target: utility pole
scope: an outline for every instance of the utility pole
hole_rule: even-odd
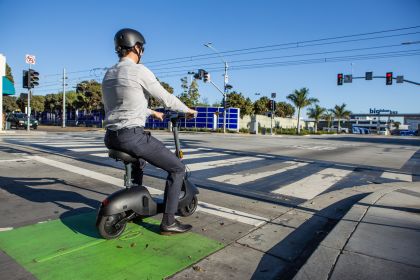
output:
[[[66,71],[64,67],[63,70],[63,103],[62,108],[63,106],[62,115],[62,127],[65,128],[66,126],[66,81],[67,77],[66,76]]]
[[[224,64],[224,82],[223,99],[224,103],[223,105],[224,109],[223,118],[223,133],[226,133],[226,119],[227,111],[226,102],[227,94],[228,74],[228,65],[226,61],[221,55],[212,45],[212,43],[208,43],[203,45],[211,49],[217,54]]]
[[[226,61],[224,61],[224,118],[223,123],[224,121],[223,128],[223,133],[226,133],[226,123],[227,105],[226,107],[227,102],[226,97],[227,99],[227,92],[228,74],[227,76],[228,65]]]

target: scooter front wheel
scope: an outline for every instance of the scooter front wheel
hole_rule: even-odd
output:
[[[192,215],[196,210],[198,205],[198,200],[197,195],[194,195],[191,201],[188,205],[184,207],[179,209],[179,215],[185,217]]]
[[[106,239],[114,239],[120,236],[124,231],[126,227],[127,222],[125,221],[121,222],[125,215],[125,213],[120,213],[118,214],[106,216],[101,216],[99,220],[98,226],[98,230],[101,236]]]

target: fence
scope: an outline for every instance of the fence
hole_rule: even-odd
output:
[[[215,130],[219,128],[222,129],[223,127],[223,107],[195,107],[194,109],[198,111],[197,117],[193,119],[185,119],[180,121],[179,126],[182,128],[204,129]],[[233,131],[239,131],[240,108],[227,108],[226,121],[226,128]],[[150,117],[147,118],[145,127],[151,129],[161,129],[168,128],[168,120],[164,121],[160,121]],[[163,111],[163,109],[157,109],[157,111]]]

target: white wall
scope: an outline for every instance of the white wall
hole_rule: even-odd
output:
[[[271,118],[263,115],[257,115],[251,116],[247,115],[242,117],[242,120],[240,117],[239,123],[239,127],[242,128],[248,128],[248,130],[251,126],[251,119],[257,118],[256,119],[256,120],[262,128],[263,127],[270,128],[271,126]],[[286,118],[274,117],[273,120],[273,127],[290,128],[296,128],[297,126],[297,119],[293,118]],[[305,122],[301,120],[300,125],[302,129],[305,125]]]

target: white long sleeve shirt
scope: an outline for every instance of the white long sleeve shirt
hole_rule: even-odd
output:
[[[130,58],[122,58],[119,63],[109,69],[105,75],[102,84],[103,100],[105,112],[105,118],[104,122],[105,128],[114,130],[145,125],[146,118],[151,114],[151,110],[147,108],[149,98],[152,96],[169,109],[180,112],[188,112],[189,108],[184,104],[175,96],[169,93],[164,89],[151,71],[143,65],[134,63]]]

